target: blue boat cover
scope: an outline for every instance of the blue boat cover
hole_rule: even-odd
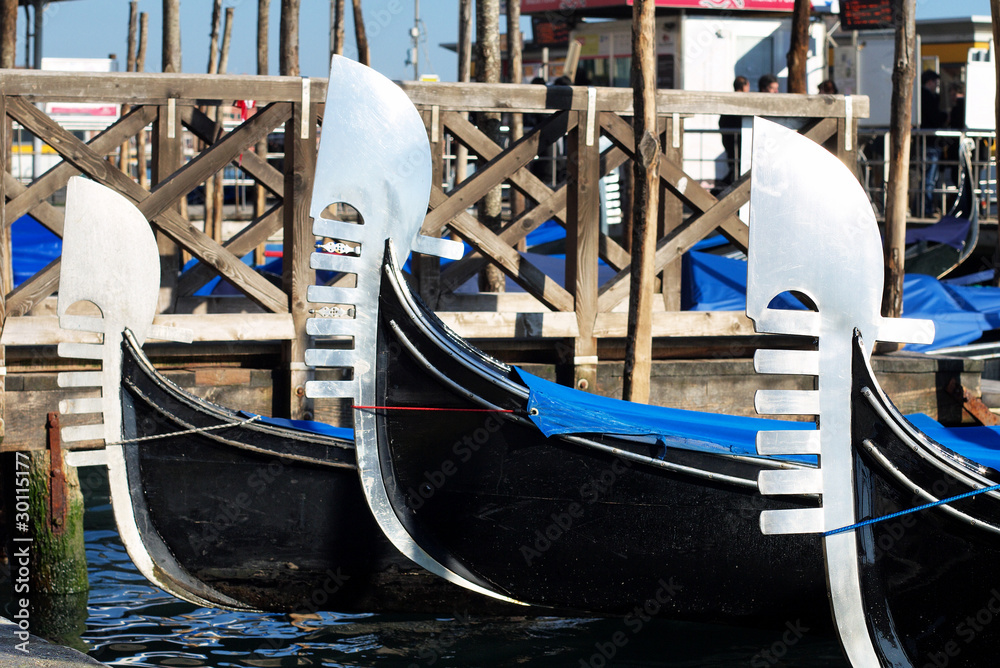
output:
[[[905,231],[905,244],[909,245],[921,241],[945,244],[959,250],[963,247],[967,239],[971,223],[969,219],[950,216],[944,216],[938,222],[923,228],[910,228]]]
[[[758,430],[815,430],[813,422],[799,422],[708,413],[634,403],[597,395],[562,386],[533,375],[518,368],[517,373],[530,390],[528,406],[530,420],[548,437],[560,434],[605,434],[646,437],[660,441],[663,446],[710,452],[756,456],[756,434]],[[789,458],[815,464],[816,456]]]
[[[11,227],[11,235],[13,278],[15,287],[29,279],[52,261],[58,258],[61,254],[61,239],[42,225],[30,215],[24,215],[14,222]]]
[[[907,345],[908,350],[923,352],[949,346],[963,345],[979,339],[984,331],[1000,328],[1000,288],[946,284],[930,276],[913,274],[905,276],[903,296],[903,316],[931,320],[935,323],[935,341],[928,345]],[[747,263],[741,260],[692,251],[683,258],[683,308],[694,311],[745,310]],[[773,307],[799,309],[805,308],[793,299],[780,296]]]
[[[755,443],[757,430],[815,430],[813,423],[708,413],[633,403],[580,391],[553,383],[518,368],[517,373],[530,390],[528,406],[530,420],[548,437],[563,434],[609,434],[652,438],[657,440],[663,447],[752,456],[757,456]],[[969,427],[947,428],[924,414],[905,416],[915,426],[940,444],[980,464],[1000,470],[1000,427]],[[781,458],[814,464],[818,460],[813,456],[796,456]]]
[[[325,423],[312,421],[268,417],[245,411],[239,411],[240,415],[247,417],[258,417],[255,422],[315,434],[343,439],[353,442],[354,438],[354,432],[353,428],[336,427]]]

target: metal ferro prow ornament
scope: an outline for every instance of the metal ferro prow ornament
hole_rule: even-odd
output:
[[[356,276],[356,286],[310,286],[307,301],[324,305],[315,312],[335,316],[309,318],[306,332],[313,337],[352,336],[352,350],[307,349],[306,366],[348,369],[353,375],[347,380],[306,382],[306,396],[313,398],[351,398],[355,405],[373,405],[375,394],[375,359],[379,293],[385,253],[393,253],[401,265],[411,251],[459,259],[464,251],[460,243],[419,234],[427,210],[431,185],[431,153],[423,121],[405,93],[395,84],[372,69],[336,55],[332,61],[310,213],[315,236],[336,242],[322,247],[335,251],[313,253],[310,267]],[[354,421],[357,464],[366,500],[381,530],[400,552],[428,571],[478,593],[511,602],[517,602],[475,584],[434,559],[417,544],[395,514],[389,500],[379,458],[374,413],[355,410]],[[339,203],[348,204],[358,212],[357,222],[335,220],[330,206]]]
[[[858,180],[833,154],[798,133],[763,119],[754,119],[746,311],[758,332],[816,337],[817,351],[758,350],[754,368],[760,373],[816,376],[818,390],[759,390],[754,401],[759,414],[816,416],[816,431],[761,431],[757,437],[757,450],[762,455],[819,455],[817,469],[762,471],[758,477],[760,492],[767,495],[820,494],[821,508],[764,511],[760,520],[764,534],[822,533],[855,524],[851,432],[851,353],[855,330],[861,334],[869,357],[875,340],[904,343],[930,343],[933,339],[933,322],[920,320],[883,318],[880,314],[884,270],[879,232],[871,205]],[[829,590],[834,618],[843,647],[854,668],[879,667],[867,626],[860,588],[857,547],[854,532],[823,537]],[[782,310],[769,307],[773,298],[786,291],[800,292],[813,302],[817,311]]]

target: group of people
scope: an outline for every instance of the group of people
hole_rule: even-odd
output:
[[[721,182],[724,186],[731,185],[735,178],[737,167],[737,143],[738,135],[736,131],[742,127],[742,117],[735,115],[721,115],[719,122],[719,127],[722,132],[722,141],[726,156],[728,172]],[[763,75],[758,79],[757,86],[758,92],[767,93],[777,93],[781,90],[776,75],[768,73]],[[819,94],[838,94],[838,89],[833,80],[827,79],[819,84],[818,90]],[[750,81],[745,77],[741,75],[735,78],[733,88],[735,92],[750,92]]]
[[[948,129],[963,130],[965,125],[965,92],[962,83],[954,82],[948,86],[949,101],[948,111],[943,110],[939,92],[940,76],[935,70],[925,70],[921,77],[921,129]],[[940,176],[939,163],[944,154],[957,151],[957,141],[927,137],[924,157],[926,166],[924,185],[925,211],[929,215],[935,212],[934,193]],[[742,117],[734,115],[721,115],[719,123],[729,173],[720,181],[725,187],[733,183],[737,169],[738,130],[742,127]],[[779,81],[773,74],[764,74],[757,81],[757,91],[767,93],[779,93]],[[839,94],[834,80],[826,79],[819,84],[817,92],[821,94]],[[736,76],[732,89],[736,92],[750,92],[750,82],[745,76]],[[955,155],[948,155],[953,160]]]

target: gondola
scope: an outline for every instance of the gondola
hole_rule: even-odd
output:
[[[802,512],[765,512],[761,518],[762,531],[770,535],[821,535],[833,617],[844,650],[854,667],[988,666],[1000,648],[1000,629],[983,621],[1000,610],[994,566],[1000,544],[1000,438],[993,428],[949,431],[927,424],[922,430],[900,415],[879,387],[868,362],[875,340],[925,342],[933,339],[932,323],[881,318],[882,253],[874,218],[861,189],[847,170],[800,138],[761,120],[755,126],[754,160],[767,156],[766,174],[755,161],[751,204],[747,312],[760,332],[816,336],[816,352],[766,351],[757,355],[779,373],[816,376],[819,390],[776,397],[757,394],[765,412],[816,415],[819,426],[813,441],[804,444],[793,431],[773,436],[770,451],[818,454],[822,466],[809,476],[781,473],[760,476],[761,492],[778,495],[812,493],[821,496],[821,509]],[[771,307],[773,298],[788,290],[808,295],[817,307],[815,313],[784,311]],[[830,192],[838,193],[839,207],[822,215],[809,215]],[[794,157],[813,161],[812,178],[803,178]],[[805,264],[795,259],[809,256],[823,259]]]
[[[979,207],[975,192],[977,181],[974,177],[971,162],[972,140],[964,139],[959,141],[958,160],[958,195],[954,204],[939,221],[926,227],[908,229],[906,233],[905,268],[910,273],[925,274],[940,278],[945,277],[970,257],[977,245],[979,236]]]
[[[367,509],[358,479],[352,430],[306,421],[280,420],[232,410],[189,394],[156,371],[141,348],[145,339],[190,340],[190,333],[151,325],[159,284],[156,243],[146,220],[123,196],[76,176],[69,182],[58,308],[62,327],[101,334],[103,341],[60,344],[62,357],[101,360],[102,373],[74,372],[60,374],[61,385],[77,387],[100,386],[102,397],[65,400],[60,407],[66,415],[99,414],[102,423],[62,428],[67,443],[98,440],[103,448],[71,450],[66,460],[75,466],[106,464],[115,516],[121,538],[133,562],[150,581],[178,597],[198,605],[233,609],[309,613],[324,610],[343,612],[399,612],[448,614],[458,609],[494,615],[505,611],[505,604],[473,594],[439,579],[404,557],[384,538]],[[71,306],[84,300],[100,307],[101,317],[76,316]]]
[[[636,406],[560,388],[488,358],[449,331],[410,292],[398,267],[421,223],[427,188],[408,183],[407,199],[379,195],[375,204],[355,199],[366,176],[363,171],[318,183],[313,196],[314,235],[360,245],[364,252],[348,259],[317,256],[313,267],[355,272],[356,288],[311,290],[309,299],[317,304],[358,304],[358,316],[310,320],[309,333],[352,335],[353,351],[314,349],[305,357],[310,365],[354,370],[350,381],[308,383],[308,396],[351,398],[355,403],[355,433],[359,471],[370,509],[382,530],[402,552],[431,572],[487,596],[539,606],[623,614],[652,592],[677,591],[659,604],[661,614],[688,619],[765,620],[779,617],[828,615],[827,600],[816,588],[824,557],[837,563],[857,554],[838,548],[846,539],[816,536],[822,524],[853,521],[851,476],[841,465],[850,449],[850,342],[855,326],[872,331],[879,340],[918,343],[931,340],[933,326],[920,321],[883,319],[878,314],[882,282],[879,234],[867,199],[852,175],[832,156],[805,139],[763,120],[756,127],[751,217],[752,240],[767,250],[754,256],[756,291],[748,310],[761,331],[820,338],[816,351],[766,351],[758,356],[759,372],[818,375],[820,391],[760,395],[760,412],[820,414],[825,429],[803,429],[790,422],[757,422]],[[774,231],[808,227],[825,216],[818,228],[836,230],[840,252],[815,262],[816,246],[783,242]],[[831,582],[835,622],[860,598],[855,570]],[[772,299],[792,289],[827,307],[821,314],[771,309]],[[356,205],[365,225],[322,220],[320,214],[334,201]],[[334,140],[320,148],[320,169],[357,147]],[[331,80],[364,75],[348,62],[335,58]],[[841,190],[855,197],[840,207],[819,206]],[[331,87],[327,110],[349,104],[341,90]],[[862,287],[847,288],[853,260],[872,260],[852,276]],[[838,504],[823,498],[824,484],[842,488]],[[387,242],[376,232],[388,219],[395,222]],[[787,278],[792,286],[770,293],[779,278]]]
[[[353,460],[345,439],[314,437],[322,445],[276,444],[297,439],[251,417],[220,410],[195,417],[181,415],[192,399],[157,395],[165,389],[131,343],[101,346],[105,369],[114,355],[125,357],[105,394],[130,410],[148,395],[147,420],[123,409],[114,429],[115,401],[103,401],[105,459],[126,502],[114,508],[124,535],[167,519],[169,504],[188,511],[167,534],[183,536],[224,466],[260,472],[276,451],[298,465],[321,468],[326,481],[351,479],[362,502],[330,510],[323,521],[353,527],[374,526],[376,550],[362,540],[354,546],[375,563],[394,562],[453,584],[524,613],[561,611],[761,624],[832,618],[854,666],[919,665],[918,653],[897,664],[884,647],[909,643],[915,625],[895,627],[893,619],[930,620],[928,604],[908,598],[917,581],[944,596],[962,560],[944,555],[927,571],[908,569],[937,543],[915,543],[891,559],[872,554],[880,528],[851,527],[891,506],[878,479],[932,481],[941,469],[960,475],[954,484],[983,485],[995,479],[991,469],[971,463],[979,455],[948,442],[959,455],[915,435],[917,457],[862,461],[866,440],[854,434],[871,402],[858,384],[881,396],[872,377],[850,369],[854,355],[867,363],[874,341],[924,342],[933,337],[931,325],[879,317],[882,272],[877,227],[861,187],[831,155],[790,131],[760,120],[755,127],[747,311],[760,332],[797,335],[816,342],[813,350],[758,352],[757,371],[816,376],[818,390],[758,394],[760,413],[819,415],[819,423],[739,418],[634,405],[559,387],[492,359],[448,330],[409,290],[399,264],[411,250],[449,254],[449,242],[418,236],[430,189],[429,150],[421,121],[402,91],[370,70],[335,56],[324,117],[329,128],[321,143],[311,212],[316,236],[327,241],[311,259],[312,268],[355,274],[355,287],[315,286],[308,293],[317,315],[306,324],[317,345],[305,354],[309,366],[346,369],[345,380],[307,382],[308,397],[350,397],[354,405]],[[148,454],[146,469],[174,467],[175,475],[160,474],[158,494],[145,493],[146,515],[133,509],[129,475],[138,467],[123,454],[142,445],[118,443],[155,429],[165,414],[182,416],[167,432],[226,422],[231,427],[212,434],[196,462],[181,444]],[[217,591],[200,599],[217,606],[274,589],[265,576],[250,584],[217,577],[224,540],[174,569]],[[262,523],[254,537],[263,545],[288,528],[288,494],[259,506],[285,520]],[[390,130],[413,140],[400,147],[404,168],[372,150],[370,139]],[[98,302],[104,313],[104,333],[139,322],[136,345],[148,335],[169,336]],[[971,513],[949,530],[969,539],[977,565],[978,533],[991,518]],[[170,498],[180,467],[208,462],[182,502]],[[774,298],[790,290],[806,296],[819,312],[773,309]],[[162,553],[138,537],[148,577],[163,574]],[[359,222],[332,221],[330,204],[350,203],[359,213]],[[353,349],[323,347],[324,337],[353,338]],[[848,193],[839,207],[816,207],[832,193]],[[91,292],[69,284],[68,298],[96,300]],[[340,156],[365,154],[370,161],[346,168]],[[74,321],[60,305],[61,322],[94,328],[94,320]],[[927,453],[937,457],[933,471],[917,475]],[[917,433],[892,411],[887,414],[903,433]],[[306,504],[316,496],[306,493],[290,497]],[[118,394],[127,367],[129,390]],[[985,494],[969,506],[993,501]]]

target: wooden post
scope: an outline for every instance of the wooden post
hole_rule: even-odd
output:
[[[0,68],[11,69],[15,66],[17,16],[18,0],[0,0]]]
[[[637,0],[633,6],[632,51],[632,72],[634,117],[635,157],[633,163],[634,189],[632,253],[626,350],[623,372],[623,400],[648,403],[651,365],[653,276],[657,206],[659,190],[657,129],[656,122],[656,47],[654,30],[655,4],[652,0]]]
[[[211,18],[209,57],[207,67],[207,74],[218,74],[218,45],[222,11],[222,0],[214,0]]]
[[[507,67],[509,75],[509,83],[518,84],[522,83],[523,75],[521,34],[520,29],[520,0],[506,0],[507,52]],[[514,219],[525,210],[525,197],[518,189],[510,188],[510,201],[511,219]],[[510,119],[510,140],[512,144],[521,138],[524,132],[522,113],[512,113]],[[522,238],[516,247],[520,251],[526,250],[526,239]]]
[[[224,168],[212,177],[213,186],[212,190],[213,198],[211,210],[212,214],[211,226],[213,239],[222,244],[223,238],[224,204],[224,187],[223,180]],[[227,74],[229,51],[231,40],[234,11],[235,7],[227,7],[225,11],[225,19],[222,42],[220,48],[218,70],[218,74]],[[219,105],[215,108],[216,116],[216,136],[217,140],[223,134],[222,109]]]
[[[257,43],[257,75],[267,75],[269,70],[268,55],[269,7],[271,0],[258,0]],[[264,186],[257,180],[254,187],[254,201],[253,215],[256,220],[265,213],[267,192]],[[255,249],[255,265],[262,265],[265,261],[266,244],[262,244]],[[266,160],[268,149],[266,138],[257,143],[255,151],[261,159]],[[338,0],[342,4],[342,0]]]
[[[441,288],[441,279],[440,258],[432,255],[414,254],[414,260],[421,299],[432,309],[436,310]],[[435,107],[422,113],[429,138],[431,153],[432,177],[432,183],[440,185],[443,181],[443,159],[444,153],[443,142],[443,123],[439,109]]]
[[[811,0],[795,0],[792,21],[792,29],[789,50],[786,56],[786,60],[788,68],[788,93],[808,94],[807,85],[807,63],[809,40],[809,28],[811,9]]]
[[[169,103],[160,106],[153,132],[152,185],[159,184],[180,168],[183,157],[180,115],[176,108],[171,112]],[[179,257],[180,253],[179,246],[163,233],[157,232],[156,236],[161,268],[161,286],[157,312],[165,312],[172,308],[176,298],[175,290],[180,266]]]
[[[299,101],[294,103],[292,117],[286,122],[284,167],[285,171],[283,222],[283,287],[290,296],[289,304],[294,326],[295,338],[284,344],[284,360],[287,365],[288,393],[286,406],[278,406],[292,419],[310,419],[313,414],[310,401],[305,397],[304,386],[310,376],[304,361],[305,350],[309,345],[309,338],[305,333],[309,307],[306,294],[309,285],[313,284],[315,274],[308,266],[314,243],[309,207],[316,160],[317,147],[315,131],[316,104],[312,103],[306,107]],[[303,114],[307,114],[307,123],[303,124]]]
[[[366,66],[370,66],[370,51],[365,28],[361,5],[361,0],[352,0],[354,17],[356,42],[358,51],[358,61]]]
[[[179,13],[180,0],[163,0],[163,27],[162,50],[162,72],[167,73],[181,73],[181,43]]]
[[[994,45],[1000,45],[1000,2],[991,1],[991,17]],[[1000,238],[998,238],[997,246],[995,247],[993,259],[994,276],[992,283],[995,286],[1000,286]],[[996,67],[995,74],[997,83],[995,103],[995,117],[997,120],[996,128],[1000,128],[1000,67]],[[1000,164],[1000,147],[997,147],[994,141],[994,164]],[[1000,201],[1000,179],[996,184],[996,190],[997,200]]]
[[[0,303],[3,307],[0,316],[5,319],[6,315],[6,306],[2,300],[7,293],[13,289],[13,275],[10,232],[11,226],[16,220],[7,220],[5,211],[7,204],[6,188],[3,184],[3,176],[9,169],[8,161],[11,156],[12,130],[12,120],[6,115],[6,105],[7,99],[3,92],[3,86],[0,86],[0,215],[0,262]],[[2,395],[3,381],[4,376],[0,375],[0,395]],[[0,427],[4,417],[0,403]],[[0,367],[5,367],[1,353],[0,355]],[[4,348],[0,344],[0,354]]]
[[[592,134],[588,136],[587,111],[580,111],[576,128],[567,136],[567,237],[565,286],[573,293],[578,332],[573,347],[573,384],[578,389],[592,392],[596,390],[597,368],[597,340],[594,335],[597,312],[598,285],[597,276],[600,226],[599,222],[600,210],[599,191],[600,169],[599,133],[597,119],[594,119]]]
[[[136,64],[136,48],[138,28],[138,0],[131,0],[129,10],[129,19],[127,41],[126,68],[126,72],[135,72]],[[131,138],[127,138],[122,144],[120,148],[120,160],[119,167],[123,173],[129,174],[130,150],[130,144]],[[122,104],[121,114],[124,115],[129,111],[129,105]]]
[[[483,83],[495,84],[500,82],[499,11],[499,0],[476,0],[476,60],[477,64],[476,81]],[[479,221],[493,231],[498,233],[502,224],[502,188],[498,186],[489,191],[479,202]],[[479,290],[487,292],[503,292],[505,288],[505,276],[495,264],[487,264],[479,275]],[[501,118],[499,112],[480,112],[478,124],[481,131],[495,143],[500,144],[502,140],[500,129]]]
[[[663,181],[659,180],[658,200],[659,199],[657,232],[654,238],[654,247],[657,240],[670,233],[683,222],[683,202],[666,187]],[[683,159],[683,120],[678,113],[665,118],[661,156],[665,161],[681,166]],[[661,292],[665,311],[681,311],[681,293],[682,265],[681,258],[677,259],[665,266],[661,274]]]
[[[471,77],[471,24],[472,0],[459,0],[458,59],[458,67],[457,80],[464,83],[469,82]],[[467,178],[468,149],[460,143],[455,150],[455,186]]]
[[[87,595],[89,590],[83,527],[84,503],[76,468],[65,465],[60,439],[58,413],[48,413],[46,428],[48,449],[11,453],[5,456],[14,460],[14,473],[27,484],[25,497],[28,505],[27,522],[15,522],[12,536],[15,549],[27,545],[28,567],[27,598],[30,606],[31,632],[55,642],[80,647],[79,636],[85,629]],[[30,543],[18,540],[29,538]]]
[[[138,182],[145,189],[149,189],[149,178],[147,172],[147,132],[144,127],[137,135],[137,158]],[[147,12],[141,12],[139,21],[140,27],[136,58],[136,72],[144,72],[146,49],[148,42],[148,16]]]
[[[884,256],[885,280],[881,314],[886,317],[897,317],[901,316],[904,273],[905,236],[908,190],[912,92],[917,66],[915,60],[915,0],[894,0],[895,48],[890,126],[889,180],[886,187],[885,236]]]
[[[300,0],[281,0],[281,5],[279,37],[279,73],[283,76],[299,76],[300,71],[299,62],[299,20]]]
[[[344,24],[345,24],[345,0],[331,0],[331,60],[333,55],[343,55],[345,36]]]
[[[6,113],[6,96],[0,90],[0,268],[5,268],[11,265],[9,231],[9,227],[6,214],[7,195],[4,176],[7,172],[8,146],[11,140],[10,135],[10,126]],[[4,368],[4,373],[0,375],[0,445],[3,441],[6,415],[5,410],[5,384],[6,370],[4,345],[0,342],[0,367]],[[8,274],[7,269],[0,269],[0,340],[2,336],[6,317],[6,307],[5,296],[12,286],[6,282],[5,278]],[[2,495],[0,495],[0,509],[3,504]],[[2,481],[0,481],[0,490],[2,490]]]
[[[216,206],[217,202],[216,191],[218,181],[214,175],[205,180],[204,186],[204,232],[215,241],[221,243],[221,216],[217,215]],[[206,71],[210,76],[219,73],[219,36],[222,12],[222,0],[213,0],[213,6],[211,18],[209,54]],[[211,120],[217,121],[214,139],[219,140],[220,127],[218,123],[220,110],[216,104],[203,109]],[[198,142],[199,147],[203,151],[210,147],[204,142]]]

